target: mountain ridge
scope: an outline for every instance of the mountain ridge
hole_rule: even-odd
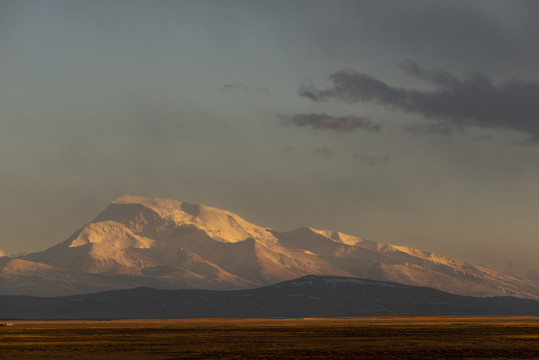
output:
[[[481,298],[456,295],[429,288],[404,285],[391,282],[345,277],[312,275],[254,289],[228,291],[191,289],[177,290],[155,289],[146,287],[53,298],[10,295],[0,295],[0,319],[37,320],[148,318],[195,318],[300,317],[367,316],[431,316],[484,315],[539,315],[539,301],[506,297],[493,297]]]
[[[252,288],[269,285],[307,275],[328,275],[358,277],[396,282],[409,285],[426,286],[461,295],[491,296],[510,295],[525,298],[539,299],[539,286],[475,265],[417,249],[372,241],[330,230],[321,230],[305,227],[285,232],[280,232],[253,224],[230,212],[212,207],[165,199],[128,195],[123,195],[112,201],[106,209],[64,241],[50,248],[13,259],[0,258],[0,294],[44,295],[48,296],[69,295],[91,291],[121,289],[139,286],[148,286],[167,289],[194,288],[219,290]]]

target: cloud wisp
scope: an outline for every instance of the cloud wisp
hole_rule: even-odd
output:
[[[234,90],[238,90],[248,93],[249,91],[247,86],[241,83],[229,83],[231,84],[226,84],[221,87],[221,92],[224,93],[228,91]]]
[[[353,70],[340,70],[331,75],[332,86],[325,89],[318,89],[311,85],[304,85],[298,90],[299,95],[317,102],[336,100],[348,103],[371,102],[386,107],[391,110],[419,114],[435,123],[440,132],[451,133],[445,125],[461,129],[475,127],[517,131],[527,135],[534,142],[539,142],[539,82],[517,80],[495,85],[490,78],[480,73],[472,73],[461,79],[444,70],[425,70],[413,61],[406,61],[398,67],[407,74],[430,84],[435,88],[431,90],[408,89],[392,86],[367,74],[357,72]]]
[[[311,113],[309,114],[297,114],[290,116],[280,116],[284,123],[302,127],[306,126],[316,130],[330,130],[339,133],[353,132],[356,130],[360,130],[368,132],[379,132],[382,126],[381,124],[373,123],[369,118],[350,115],[344,117],[332,116],[324,113],[318,114]]]
[[[323,159],[330,159],[332,155],[332,150],[329,148],[325,146],[323,146],[315,149],[312,153],[312,155]]]
[[[451,126],[446,123],[442,122],[431,122],[427,123],[423,123],[415,124],[405,127],[409,132],[415,135],[428,134],[435,134],[447,136],[453,135],[453,130]]]
[[[389,157],[388,155],[380,156],[373,156],[362,154],[359,156],[356,154],[354,154],[353,158],[359,158],[361,162],[361,165],[371,166],[386,165],[389,163]]]

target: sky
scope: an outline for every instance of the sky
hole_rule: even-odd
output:
[[[305,226],[340,231],[376,241],[409,246],[514,273],[539,270],[539,220],[539,2],[514,0],[394,1],[358,1],[274,0],[270,1],[0,0],[0,252],[12,256],[43,250],[62,241],[86,223],[92,221],[116,196],[132,194],[166,198],[224,208],[258,225],[283,231]]]

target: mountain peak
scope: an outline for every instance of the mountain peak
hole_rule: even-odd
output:
[[[351,235],[344,234],[340,232],[329,230],[323,230],[315,229],[310,227],[306,229],[322,236],[330,239],[336,242],[342,243],[342,244],[354,246],[363,241],[361,238]]]
[[[143,196],[130,194],[123,194],[112,201],[111,204],[139,204],[151,207],[172,208],[177,208],[181,207],[182,203],[181,201],[166,199],[162,198],[150,197]]]
[[[274,243],[276,240],[273,235],[264,228],[251,223],[245,220],[239,216],[229,211],[204,205],[194,204],[173,200],[133,195],[123,195],[112,201],[111,205],[129,205],[134,204],[141,205],[151,210],[163,219],[174,223],[179,226],[190,225],[194,226],[204,231],[213,238],[219,241],[230,243],[241,242],[248,238],[253,238],[264,243]]]
[[[187,217],[199,217],[206,216],[207,218],[208,213],[223,214],[239,218],[240,217],[228,211],[209,206],[184,202],[175,200],[153,197],[126,194],[120,196],[111,202],[112,205],[124,205],[135,204],[142,205],[151,209],[166,218],[172,219],[173,218],[180,218],[182,222]]]

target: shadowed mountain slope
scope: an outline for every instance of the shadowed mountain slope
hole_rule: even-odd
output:
[[[94,319],[117,318],[185,318],[208,317],[294,317],[339,316],[460,315],[539,315],[539,301],[506,297],[496,297],[480,298],[455,295],[424,287],[416,287],[392,283],[353,278],[322,276],[309,276],[258,289],[227,291],[195,290],[160,290],[145,288],[111,291],[91,294],[50,298],[19,296],[0,296],[0,318],[7,319]]]

